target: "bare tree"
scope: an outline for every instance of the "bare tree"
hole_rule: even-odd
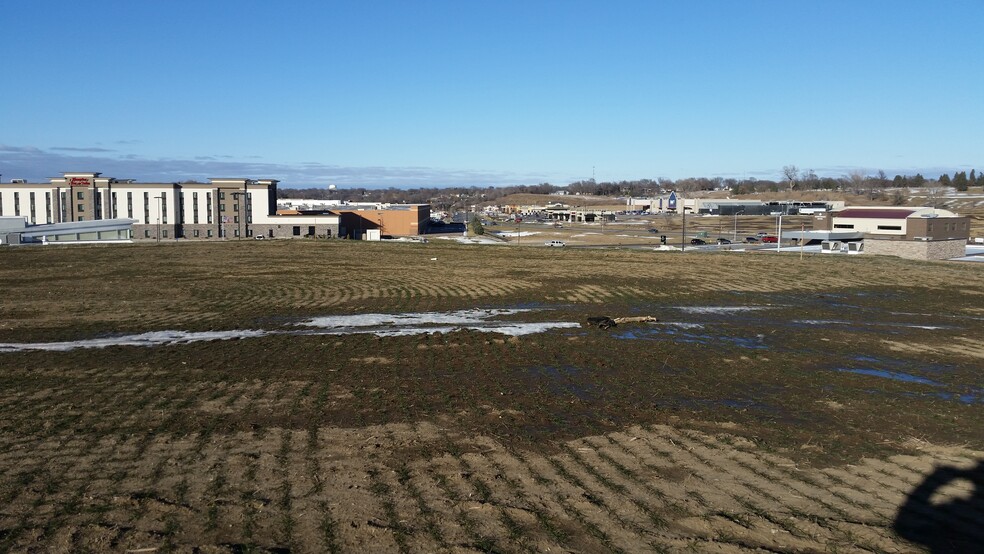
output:
[[[946,196],[946,187],[940,186],[937,181],[926,188],[926,195],[927,205],[934,208],[943,208],[946,204],[945,200]]]
[[[794,165],[788,165],[783,167],[783,174],[789,184],[789,190],[792,190],[794,188],[795,182],[799,172],[798,168]]]
[[[847,179],[852,192],[856,195],[860,195],[864,193],[864,188],[867,178],[863,170],[853,170],[848,174]]]

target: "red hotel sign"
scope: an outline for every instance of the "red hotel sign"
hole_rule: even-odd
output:
[[[70,177],[69,180],[69,185],[73,187],[78,186],[85,186],[87,187],[92,185],[92,181],[90,178],[82,177]]]

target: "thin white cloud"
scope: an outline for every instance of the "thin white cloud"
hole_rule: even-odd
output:
[[[132,154],[111,155],[112,151],[100,148],[53,147],[44,149],[32,146],[0,145],[0,173],[6,178],[23,178],[33,181],[43,181],[64,171],[98,171],[107,176],[153,182],[167,182],[223,176],[237,176],[278,179],[290,187],[337,185],[359,187],[401,187],[489,186],[539,183],[550,179],[542,175],[520,175],[506,172],[457,170],[423,167],[350,167],[325,164],[320,162],[276,163],[256,161],[260,156],[249,156],[246,161],[238,161],[229,155],[204,155],[191,158],[147,158]]]

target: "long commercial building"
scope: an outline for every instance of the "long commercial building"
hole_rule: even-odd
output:
[[[0,185],[0,216],[21,216],[31,225],[116,219],[134,219],[131,238],[135,240],[185,239],[200,240],[262,236],[270,238],[319,237],[326,238],[339,237],[362,238],[363,230],[384,227],[385,210],[379,210],[369,218],[351,218],[329,210],[313,213],[277,214],[277,179],[213,178],[206,182],[139,183],[133,180],[105,177],[100,173],[71,172],[52,179],[47,183],[27,183],[20,179]],[[385,229],[390,234],[415,234],[425,232],[430,207],[421,206],[398,206],[396,217],[400,220],[407,219],[407,212],[412,209],[413,226]]]

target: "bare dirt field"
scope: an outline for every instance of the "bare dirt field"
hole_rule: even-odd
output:
[[[977,264],[913,262],[889,258],[727,252],[690,254],[617,249],[604,250],[331,241],[243,241],[230,243],[16,248],[0,252],[0,552],[95,552],[974,552],[984,541],[984,347],[984,268]],[[585,324],[588,316],[658,318],[601,329]]]

